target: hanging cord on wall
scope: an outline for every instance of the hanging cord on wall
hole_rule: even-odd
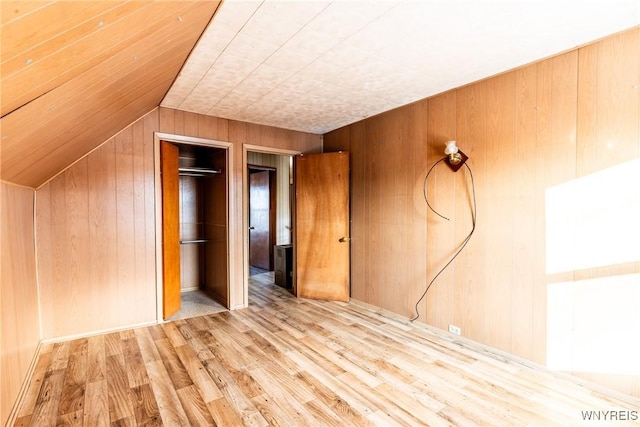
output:
[[[473,205],[472,208],[472,227],[469,233],[463,241],[459,249],[453,256],[438,272],[428,284],[425,290],[414,306],[416,315],[409,321],[413,322],[420,317],[418,306],[425,297],[429,289],[435,281],[456,258],[465,247],[471,238],[476,228],[476,200],[475,187],[473,175],[471,168],[465,162],[464,165],[468,171],[471,181]],[[438,216],[448,221],[450,220],[439,213],[430,205],[427,197],[426,186],[428,177],[436,165],[448,158],[444,157],[431,166],[426,175],[423,184],[423,196],[428,207]]]

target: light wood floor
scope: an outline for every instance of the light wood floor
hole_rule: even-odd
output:
[[[582,422],[582,411],[623,411],[630,415],[640,409],[638,400],[608,394],[532,365],[440,331],[412,325],[399,317],[385,316],[360,305],[296,299],[261,276],[252,277],[249,309],[180,320],[160,325],[44,346],[30,386],[21,404],[16,425],[52,426],[56,425],[113,426],[155,425],[249,425],[312,426],[335,425],[573,425]],[[615,425],[638,424],[618,421]]]

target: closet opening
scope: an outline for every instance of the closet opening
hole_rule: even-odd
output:
[[[162,273],[163,277],[162,292],[162,317],[165,321],[204,315],[227,310],[229,306],[228,217],[228,188],[228,149],[224,147],[161,140],[160,145],[160,176],[162,196]]]

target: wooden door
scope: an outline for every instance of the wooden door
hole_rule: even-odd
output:
[[[161,175],[162,197],[162,240],[163,282],[163,318],[166,319],[180,310],[180,235],[179,212],[179,176],[178,172],[179,162],[178,147],[165,141],[161,141]]]
[[[249,181],[249,264],[254,267],[260,268],[266,270],[273,270],[273,247],[275,240],[275,171],[267,170],[250,170]]]
[[[296,279],[295,284],[295,293],[299,297],[328,300],[348,301],[349,297],[349,161],[348,152],[315,154],[296,157],[295,172],[295,188],[296,186],[294,241]]]

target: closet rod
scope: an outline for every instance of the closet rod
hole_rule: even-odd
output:
[[[180,243],[183,244],[188,244],[203,243],[207,243],[212,241],[209,239],[195,239],[193,240],[181,240]]]
[[[191,176],[202,176],[216,174],[221,174],[223,170],[219,169],[212,169],[196,167],[178,167],[179,174]]]

